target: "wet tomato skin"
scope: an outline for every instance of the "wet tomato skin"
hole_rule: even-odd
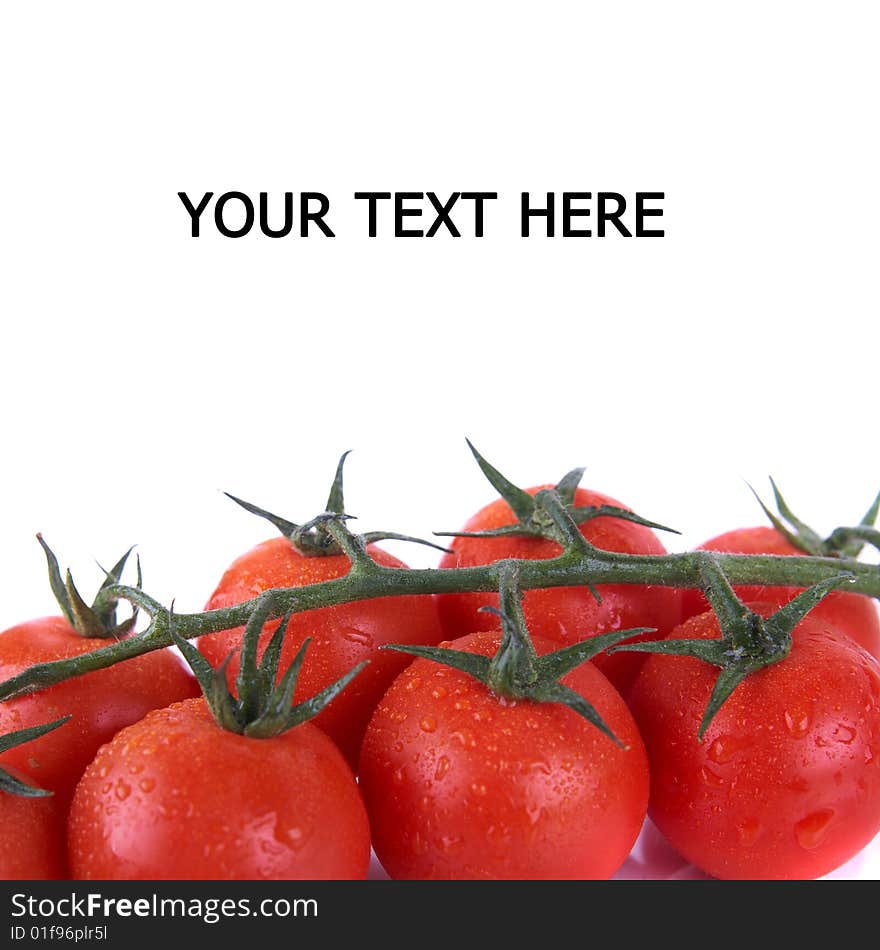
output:
[[[829,631],[827,623],[806,617],[795,630],[789,657],[748,677],[720,709],[700,743],[696,734],[717,673],[715,668],[696,659],[654,655],[644,664],[629,701],[644,738],[651,769],[650,817],[673,846],[692,863],[714,877],[748,879],[805,879],[823,876],[854,856],[880,831],[880,664],[848,637]],[[689,619],[671,635],[676,638],[712,639],[720,636],[715,614],[707,613]],[[775,606],[764,604],[751,607],[766,617]]]
[[[810,613],[814,620],[823,620],[839,633],[847,634],[876,658],[880,659],[880,616],[873,598],[857,594],[832,591]],[[767,526],[734,529],[708,541],[696,549],[735,554],[764,554],[790,556],[802,556],[806,553],[793,545],[774,528]],[[772,603],[781,606],[800,594],[802,587],[737,586],[736,590],[743,601]],[[683,620],[704,612],[710,607],[701,590],[683,590]]]
[[[120,733],[98,753],[77,788],[69,818],[70,871],[76,879],[212,879],[358,879],[366,877],[371,851],[366,813],[351,770],[335,745],[323,732],[308,722],[272,739],[252,739],[219,729],[202,699],[192,699],[155,712]]]
[[[23,797],[0,791],[0,880],[47,880],[64,879],[67,875],[65,823],[67,815],[64,803],[55,797]],[[28,776],[16,769],[9,767],[8,772],[19,780],[32,784]]]
[[[335,741],[354,767],[370,713],[394,678],[410,662],[406,655],[378,649],[383,643],[435,644],[443,638],[433,596],[406,595],[367,600],[303,612],[292,615],[282,651],[279,672],[285,670],[308,636],[312,638],[299,678],[295,698],[297,702],[312,696],[350,671],[359,661],[370,660],[369,664],[314,721]],[[303,586],[343,577],[351,567],[347,556],[303,556],[282,536],[257,545],[232,563],[208,601],[205,609],[228,607],[250,599],[271,588]],[[242,644],[243,628],[238,627],[198,639],[198,647],[215,667]],[[368,550],[375,561],[385,567],[403,567],[402,562],[373,545]],[[278,622],[266,624],[260,643],[260,656]],[[230,683],[238,673],[237,655],[229,666]]]
[[[359,778],[369,813],[376,853],[390,877],[408,879],[516,879],[609,878],[626,859],[644,821],[648,790],[647,765],[641,739],[623,700],[601,673],[588,662],[565,677],[564,682],[587,697],[629,749],[623,750],[565,706],[501,699],[468,675],[419,658],[397,678],[374,713],[362,748]],[[464,637],[448,644],[454,648],[492,656],[500,636],[492,630]],[[557,644],[535,640],[539,654],[557,648]]]
[[[61,727],[33,741],[11,749],[0,755],[0,765],[18,768],[36,784],[55,793],[63,803],[68,803],[78,780],[100,746],[111,739],[119,729],[139,720],[149,711],[198,694],[196,681],[169,650],[158,650],[69,680],[39,691],[0,702],[0,734],[46,723],[70,714],[72,719]],[[23,623],[0,633],[0,682],[35,664],[82,655],[108,646],[109,640],[79,637],[63,617],[49,617]]]
[[[530,590],[525,593],[523,606],[527,624],[532,635],[567,645],[597,634],[635,627],[657,628],[654,637],[667,635],[681,620],[681,591],[657,586],[597,584],[602,600],[599,604],[587,587],[566,587]],[[453,553],[442,556],[440,566],[446,568],[485,565],[504,558],[547,559],[558,555],[562,549],[555,542],[533,537],[508,536],[497,538],[454,538],[449,541]],[[666,554],[666,549],[651,529],[617,518],[604,516],[580,525],[581,533],[596,547],[610,551],[634,554]],[[479,610],[484,605],[498,606],[498,596],[483,593],[439,594],[437,601],[445,637],[454,638],[471,632],[499,628],[497,615]],[[593,661],[624,695],[637,674],[644,657],[634,653],[620,653],[612,655],[603,654]],[[499,498],[482,509],[469,519],[462,531],[490,530],[517,522],[507,502]],[[575,506],[622,505],[611,497],[579,487],[575,497]],[[550,484],[527,489],[533,495]]]

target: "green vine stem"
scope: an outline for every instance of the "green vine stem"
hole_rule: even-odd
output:
[[[602,550],[588,544],[556,490],[544,490],[533,496],[543,515],[552,522],[563,549],[557,557],[544,560],[500,561],[486,566],[444,569],[389,568],[378,565],[366,554],[363,538],[348,530],[345,516],[326,513],[323,524],[352,561],[351,570],[343,577],[303,587],[277,589],[235,606],[202,613],[174,615],[174,629],[181,638],[190,639],[246,624],[254,610],[267,608],[267,620],[295,613],[361,600],[400,595],[498,591],[504,566],[516,565],[520,589],[617,584],[653,585],[680,588],[704,587],[707,558],[721,570],[731,585],[806,587],[838,577],[843,569],[852,575],[851,592],[880,598],[880,567],[840,557],[742,555],[696,552],[662,555],[630,555]],[[0,700],[42,688],[173,644],[168,609],[136,587],[113,585],[100,592],[107,605],[123,600],[148,614],[151,620],[144,631],[81,656],[37,664],[0,684]]]

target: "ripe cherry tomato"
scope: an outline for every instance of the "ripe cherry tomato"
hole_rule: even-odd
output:
[[[99,751],[76,790],[69,818],[70,866],[75,879],[353,879],[366,877],[371,853],[367,815],[352,773],[335,744],[319,729],[306,722],[279,736],[265,739],[248,738],[219,728],[202,698],[155,711],[120,733]]]
[[[681,592],[673,589],[653,586],[597,585],[602,601],[600,605],[587,587],[568,587],[526,591],[523,612],[532,635],[567,645],[597,634],[638,627],[656,628],[657,633],[646,635],[652,639],[664,636],[681,621]],[[505,558],[544,559],[558,555],[562,549],[556,542],[527,536],[455,538],[451,541],[452,554],[443,555],[440,567],[469,567],[492,563]],[[610,551],[634,554],[665,554],[665,549],[651,529],[619,518],[603,516],[581,524],[581,533],[596,547]],[[498,605],[498,595],[467,593],[439,595],[437,601],[445,636],[450,638],[481,630],[497,629],[499,623],[497,615],[479,610],[483,605]],[[599,655],[593,661],[619,691],[625,694],[643,661],[642,654],[620,653]],[[516,523],[516,518],[506,501],[498,499],[475,514],[463,528],[469,532],[489,530]],[[575,493],[574,506],[624,506],[608,496],[580,488]],[[551,485],[527,489],[531,495]]]
[[[65,832],[66,810],[63,803],[54,796],[35,798],[23,797],[7,792],[0,792],[0,880],[52,880],[66,877],[66,839]],[[11,767],[8,772],[15,778],[30,785],[31,778]]]
[[[369,666],[313,721],[335,740],[353,766],[372,710],[396,675],[410,662],[409,656],[377,649],[384,643],[436,644],[443,638],[433,597],[415,595],[375,599],[293,614],[282,649],[280,669],[286,669],[307,637],[312,638],[298,681],[295,702],[310,697],[351,670],[358,663],[368,658]],[[348,572],[351,563],[345,555],[307,556],[300,554],[286,538],[280,537],[261,543],[232,563],[208,601],[205,609],[226,607],[246,601],[271,588],[304,586],[340,577]],[[200,638],[197,642],[202,653],[215,667],[242,644],[243,627]],[[390,567],[404,567],[400,561],[373,545],[369,553],[378,564]],[[278,622],[267,624],[259,646],[261,654]],[[238,672],[237,655],[229,666],[230,684]]]
[[[53,791],[63,806],[68,803],[78,780],[100,746],[111,739],[118,730],[142,718],[148,711],[198,694],[198,685],[170,650],[160,650],[127,660],[114,666],[71,679],[43,690],[0,702],[0,734],[44,723],[71,713],[72,719],[62,728],[0,754],[0,764],[18,769],[43,788]],[[108,645],[105,639],[80,637],[63,617],[49,617],[17,625],[0,634],[0,682],[37,663],[78,656]]]
[[[650,816],[672,845],[686,858],[707,873],[720,878],[802,879],[823,876],[859,852],[880,829],[880,664],[845,635],[835,634],[826,622],[808,616],[795,628],[789,657],[746,678],[719,709],[700,742],[696,735],[718,671],[715,667],[696,659],[664,655],[650,655],[637,680],[629,700],[644,738],[651,769]],[[717,639],[721,635],[716,617],[712,612],[689,619],[670,636],[682,639]],[[750,605],[765,617],[774,611],[774,604]]]
[[[826,596],[809,614],[815,620],[822,620],[835,630],[847,634],[874,656],[880,659],[880,617],[873,599],[862,595],[835,591]],[[774,528],[767,526],[731,530],[704,543],[697,549],[738,554],[805,555],[803,551],[793,545]],[[785,587],[744,586],[735,588],[738,594],[745,602],[764,602],[782,606],[800,593],[803,588]],[[683,598],[683,620],[710,609],[705,597],[700,590],[685,590]]]
[[[647,762],[637,728],[621,697],[594,665],[586,662],[561,680],[592,703],[609,727],[630,748],[623,750],[577,714],[561,704],[501,699],[468,674],[419,658],[397,678],[375,711],[362,746],[359,779],[369,813],[376,853],[390,877],[412,879],[500,878],[504,879],[607,878],[625,861],[643,823],[648,795]],[[484,631],[452,642],[452,648],[492,656],[498,647],[500,634]],[[548,653],[558,645],[534,639],[538,654]]]

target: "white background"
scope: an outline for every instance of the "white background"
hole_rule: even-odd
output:
[[[588,465],[587,483],[684,532],[678,548],[762,518],[745,484],[776,476],[794,506],[824,531],[859,518],[877,490],[876,404],[878,179],[876,5],[869,3],[550,3],[338,4],[215,3],[53,3],[6,5],[0,28],[3,193],[0,390],[3,459],[0,627],[53,610],[34,533],[40,529],[90,594],[103,564],[137,542],[149,592],[182,610],[199,609],[228,561],[268,532],[220,495],[226,489],[299,521],[320,511],[338,454],[351,447],[347,505],[365,526],[419,533],[454,527],[491,496],[466,451],[464,435],[522,485],[554,480],[576,464]],[[665,239],[520,239],[517,201],[521,190],[665,191]],[[325,192],[336,239],[192,237],[177,191]],[[498,191],[487,209],[485,238],[369,239],[356,190]],[[410,563],[432,564],[432,554],[411,549]]]

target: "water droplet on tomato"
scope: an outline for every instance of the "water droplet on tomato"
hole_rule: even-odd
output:
[[[428,848],[428,842],[417,829],[413,835],[411,846],[414,854],[418,856],[424,855]]]
[[[711,769],[704,765],[700,770],[699,775],[704,784],[713,788],[724,788],[726,784],[725,780],[719,775]]]
[[[435,780],[439,781],[446,775],[450,767],[450,760],[445,756],[441,756],[437,763],[434,775]]]
[[[442,836],[439,841],[441,851],[446,854],[452,854],[461,849],[464,843],[464,839],[459,836]]]
[[[436,699],[440,699],[444,698],[447,694],[447,690],[442,686],[436,686],[431,693],[432,698]]]
[[[855,729],[843,723],[839,723],[833,734],[833,738],[838,742],[846,745],[850,744],[855,740],[857,733]]]
[[[466,699],[459,699],[454,702],[453,706],[455,710],[462,711],[466,711],[470,709],[470,702]]]
[[[827,808],[812,812],[798,822],[795,826],[795,835],[798,842],[804,849],[810,850],[819,846],[824,838],[835,814],[833,809]]]
[[[129,797],[132,788],[123,780],[121,779],[116,783],[115,795],[118,800],[123,801]]]
[[[418,676],[413,676],[408,678],[406,682],[404,687],[406,691],[414,691],[418,689],[421,684],[421,680]]]
[[[509,844],[510,832],[508,828],[503,824],[494,824],[489,826],[486,831],[486,836],[487,840],[493,848],[504,849]]]
[[[300,826],[295,826],[288,829],[286,833],[286,839],[288,844],[295,850],[301,850],[304,846],[309,836],[306,833]]]
[[[356,628],[343,628],[340,633],[343,639],[361,646],[372,647],[373,643],[372,637],[368,634]]]
[[[797,710],[786,710],[784,713],[784,720],[786,728],[791,735],[797,738],[801,738],[805,736],[809,730],[811,723],[811,718],[809,712],[795,709]]]
[[[392,780],[394,784],[399,785],[404,784],[405,780],[405,772],[403,767],[398,767],[392,774]]]
[[[437,721],[433,717],[425,716],[420,721],[419,725],[421,730],[427,733],[431,733],[435,731],[437,726]]]
[[[29,768],[34,769],[38,769],[40,766],[40,761],[33,757],[29,757],[27,761]]]
[[[455,731],[451,736],[451,738],[459,742],[462,747],[472,749],[476,748],[477,743],[473,734],[468,730]]]
[[[740,844],[745,847],[749,847],[753,845],[760,835],[763,829],[759,821],[754,818],[750,818],[739,824],[737,828],[737,836]]]
[[[151,792],[155,787],[155,780],[151,778],[144,778],[139,781],[138,786],[142,792],[147,793]]]
[[[751,738],[732,736],[719,736],[712,742],[707,751],[707,755],[712,762],[722,765],[730,761],[736,756],[751,747],[752,743]]]
[[[432,797],[425,795],[420,798],[419,803],[419,808],[423,811],[427,812],[431,810],[433,802]]]
[[[472,783],[470,787],[472,793],[480,797],[484,797],[487,793],[487,788],[485,784],[481,783]]]

